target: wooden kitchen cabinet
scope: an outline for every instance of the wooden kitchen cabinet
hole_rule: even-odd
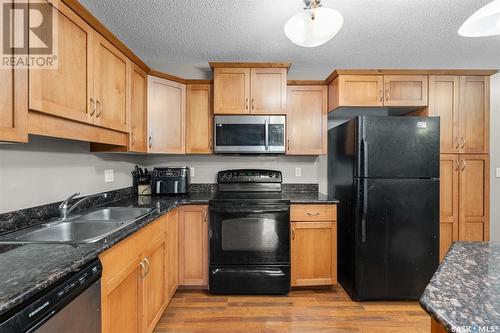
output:
[[[180,83],[175,82],[153,76],[149,76],[148,81],[148,152],[157,153],[182,154],[185,153],[185,134],[186,112],[186,96],[185,85]]]
[[[439,256],[441,261],[443,259],[451,244],[459,239],[459,172],[460,162],[458,154],[441,154],[440,161],[440,252]]]
[[[250,114],[250,68],[214,68],[214,114]]]
[[[186,205],[179,208],[179,285],[186,286],[208,286],[208,223],[208,207],[204,205]]]
[[[287,68],[252,68],[250,80],[251,82],[251,88],[250,113],[255,114],[286,114],[286,104],[287,100],[286,96],[287,92]]]
[[[162,216],[147,226],[133,234],[99,255],[103,268],[101,282],[102,332],[106,333],[113,332],[151,332],[160,318],[167,304],[166,259],[167,253],[166,236],[167,216]]]
[[[211,154],[213,150],[213,114],[212,109],[213,105],[212,96],[213,92],[212,85],[208,84],[192,84],[187,86],[187,96],[186,101],[187,105],[186,138],[186,154]]]
[[[329,85],[329,90],[328,97],[329,101],[328,110],[333,110],[340,106],[378,107],[383,106],[384,84],[384,79],[383,75],[341,75],[334,79]]]
[[[304,205],[291,205],[291,287],[308,286],[331,285],[337,284],[337,237],[336,214],[336,205],[327,204],[315,205],[302,204]]]
[[[152,332],[163,313],[168,303],[167,296],[167,272],[166,261],[167,251],[166,236],[163,235],[147,249],[144,255],[144,260],[146,267],[146,272],[144,276],[142,284],[143,284],[143,327],[146,328],[145,332]]]
[[[489,156],[486,154],[460,154],[460,161],[459,188],[459,239],[467,241],[485,241],[489,240],[489,195],[490,191],[489,176]]]
[[[179,281],[178,277],[179,275],[179,228],[178,213],[179,209],[176,208],[168,213],[167,232],[167,278],[167,304],[173,296],[176,291],[178,287]]]
[[[376,75],[372,74],[362,75],[356,75],[342,74],[334,78],[329,84],[329,103],[328,107],[329,111],[334,110],[339,107],[421,107],[428,105],[428,75]]]
[[[460,76],[460,113],[459,117],[460,135],[460,152],[465,153],[489,153],[489,106],[490,100],[489,93],[490,89],[489,84],[489,77],[483,76]]]
[[[29,69],[29,109],[35,111],[80,122],[93,124],[95,119],[94,76],[94,52],[94,41],[96,34],[88,24],[64,4],[60,1],[57,10],[54,6],[54,12],[58,18],[58,69]]]
[[[428,106],[428,75],[384,75],[384,106],[388,106],[392,107],[397,106]]]
[[[136,152],[140,152],[144,153],[147,152],[147,74],[136,65],[132,64],[130,84],[130,120],[129,151]]]
[[[327,150],[327,86],[289,86],[287,93],[287,149],[286,153],[290,155],[317,155],[326,154]]]
[[[441,153],[488,153],[489,149],[489,77],[477,76],[430,76],[429,81],[429,107],[428,114],[431,116],[439,116],[441,124]]]
[[[266,67],[262,66],[254,67],[244,67],[240,66],[232,68],[223,66],[214,68],[214,114],[262,114],[269,115],[286,114],[287,92],[287,69],[286,64],[275,67],[270,64]]]
[[[459,121],[460,79],[458,76],[429,76],[429,105],[428,110],[429,116],[436,116],[440,117],[440,149],[441,153],[459,153],[460,138]]]
[[[15,142],[28,142],[27,124],[28,102],[27,94],[28,76],[27,70],[13,69],[0,69],[0,99],[2,102],[0,105],[0,141]]]

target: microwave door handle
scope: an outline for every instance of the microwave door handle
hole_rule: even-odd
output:
[[[269,150],[269,121],[267,118],[265,121],[265,149],[266,151]]]

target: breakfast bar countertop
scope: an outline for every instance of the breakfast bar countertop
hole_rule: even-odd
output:
[[[500,243],[488,242],[456,242],[452,246],[420,298],[420,304],[432,317],[449,331],[458,332],[500,332]]]

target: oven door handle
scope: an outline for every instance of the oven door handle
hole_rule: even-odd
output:
[[[265,209],[253,209],[248,207],[242,206],[213,206],[209,209],[214,212],[231,213],[249,213],[253,214],[268,213],[278,213],[287,212],[289,211],[289,207],[280,207]]]
[[[266,119],[265,122],[265,149],[266,151],[269,150],[269,120]]]

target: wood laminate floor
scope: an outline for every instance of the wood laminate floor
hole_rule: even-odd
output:
[[[430,319],[417,302],[353,302],[339,286],[331,290],[306,290],[293,291],[287,296],[214,296],[202,291],[181,290],[177,292],[155,329],[155,333],[177,332],[216,333],[224,332],[253,333],[282,333],[289,332],[298,333],[321,332],[400,333],[430,333]]]

